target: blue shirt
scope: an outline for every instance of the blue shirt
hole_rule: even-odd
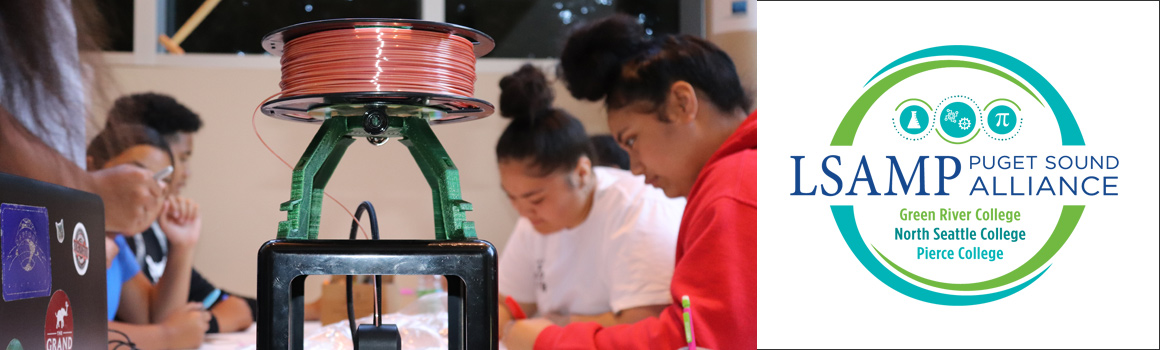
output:
[[[125,239],[122,235],[117,235],[114,239],[119,249],[118,253],[114,258],[107,272],[108,321],[112,321],[118,308],[123,284],[127,282],[140,272],[140,267],[137,262],[132,251],[128,246]]]

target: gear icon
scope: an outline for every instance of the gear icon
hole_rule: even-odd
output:
[[[963,130],[967,130],[971,126],[971,122],[969,118],[965,117],[958,119],[958,123],[959,127]]]

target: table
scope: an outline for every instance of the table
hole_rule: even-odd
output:
[[[256,349],[256,323],[254,323],[244,331],[228,333],[221,333],[207,334],[200,350],[215,350]],[[304,334],[309,334],[317,330],[322,327],[319,321],[305,321],[303,325]]]

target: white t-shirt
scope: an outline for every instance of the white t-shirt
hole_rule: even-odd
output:
[[[521,217],[499,260],[499,292],[523,303],[535,302],[539,313],[594,315],[648,305],[671,304],[670,286],[674,265],[676,240],[685,203],[685,198],[668,199],[661,190],[645,184],[643,176],[634,176],[628,171],[604,167],[593,167],[597,182],[592,207],[586,220],[578,226],[549,234],[539,234],[527,219]]]

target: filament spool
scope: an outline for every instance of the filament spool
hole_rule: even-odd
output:
[[[264,103],[260,109],[266,115],[284,120],[318,123],[335,116],[360,116],[368,110],[381,110],[393,117],[420,117],[434,124],[468,121],[485,117],[494,112],[494,105],[472,97],[475,78],[475,60],[494,49],[494,40],[482,32],[458,25],[409,19],[337,19],[303,23],[283,28],[263,37],[263,49],[274,55],[282,56],[283,92],[279,98]]]

